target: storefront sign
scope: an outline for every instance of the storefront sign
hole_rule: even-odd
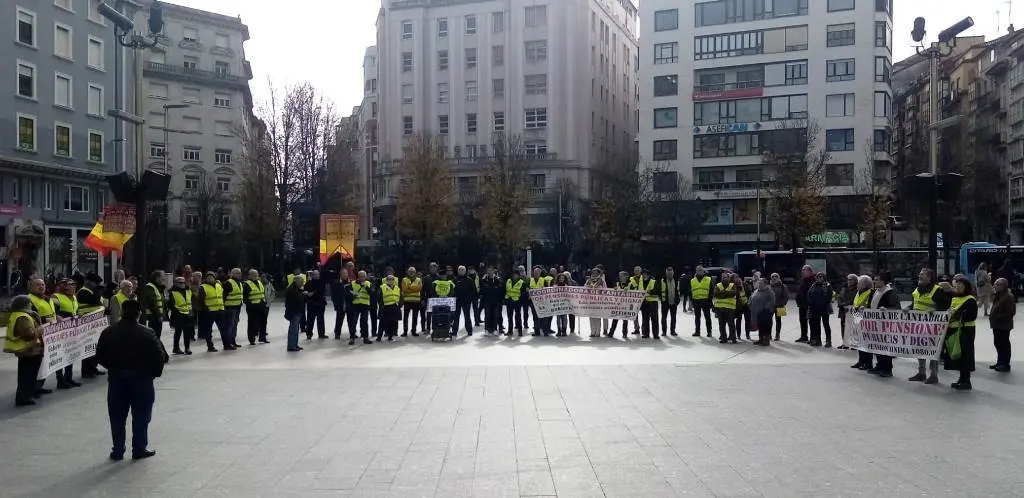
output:
[[[731,133],[741,133],[761,130],[762,126],[758,121],[753,123],[743,123],[717,124],[694,127],[693,131],[694,135],[718,134]]]
[[[843,231],[827,231],[805,237],[805,241],[811,243],[830,245],[846,245],[850,243],[850,233]]]
[[[558,286],[530,290],[530,298],[538,317],[545,318],[557,315],[573,314],[579,317],[632,320],[636,318],[646,293],[645,291],[625,290],[576,286]]]
[[[844,344],[852,348],[869,353],[905,358],[922,359],[938,359],[942,349],[943,339],[947,328],[949,316],[948,312],[931,313],[927,312],[875,309],[865,309],[854,313],[852,326],[844,338]]]

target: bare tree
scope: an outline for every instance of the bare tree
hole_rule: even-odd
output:
[[[794,252],[800,245],[804,237],[823,231],[826,226],[826,202],[824,194],[827,163],[832,157],[827,147],[820,143],[823,133],[816,121],[812,120],[782,121],[777,129],[772,131],[769,139],[762,138],[763,163],[773,168],[773,177],[767,189],[770,198],[768,214],[769,222],[776,235],[776,240],[788,242]]]
[[[873,140],[866,140],[864,146],[864,155],[867,166],[854,180],[855,192],[864,199],[864,208],[859,229],[864,234],[865,242],[869,245],[873,253],[874,264],[877,270],[880,263],[878,253],[878,247],[889,243],[891,234],[888,224],[888,219],[891,209],[891,189],[887,179],[880,178],[877,174],[875,157],[876,153]]]
[[[604,256],[617,258],[617,264],[621,267],[626,254],[637,249],[642,233],[645,220],[644,209],[648,186],[642,182],[635,163],[628,161],[611,161],[598,168],[593,172],[599,177],[599,187],[591,207],[588,239],[597,246],[597,252]]]
[[[583,201],[579,194],[579,186],[569,178],[562,178],[557,181],[554,189],[543,197],[544,204],[548,206],[551,212],[550,221],[546,226],[547,238],[555,243],[556,259],[560,262],[571,264],[572,258],[582,241],[584,234],[582,222],[583,218]]]
[[[243,141],[243,146],[240,160],[241,182],[237,198],[240,211],[243,215],[238,224],[238,233],[245,247],[258,248],[255,261],[261,269],[266,267],[266,249],[274,247],[280,236],[283,225],[283,218],[276,194],[275,181],[276,174],[273,161],[271,145],[267,136],[265,125],[261,122],[256,122],[252,127],[238,130],[238,134]]]
[[[196,188],[185,191],[182,196],[182,206],[186,218],[185,229],[187,233],[189,260],[197,263],[199,268],[208,268],[214,263],[220,261],[217,257],[228,244],[223,243],[232,240],[230,221],[232,201],[231,197],[219,189],[214,180],[204,174],[200,179]]]
[[[644,233],[647,239],[659,245],[667,244],[671,252],[685,251],[686,247],[698,238],[704,217],[690,182],[675,172],[666,169],[660,165],[648,165],[641,168],[640,175],[641,191],[644,204],[645,220]],[[671,264],[669,260],[663,264]]]
[[[515,257],[515,250],[526,245],[529,237],[529,225],[525,212],[533,198],[528,181],[528,172],[531,164],[520,136],[497,134],[492,141],[492,160],[483,177],[479,207],[476,212],[484,238],[494,244],[498,252],[498,259],[504,267],[510,266]]]
[[[429,258],[431,248],[437,245],[449,231],[455,214],[455,195],[451,167],[445,155],[445,145],[442,139],[432,135],[421,134],[408,136],[399,168],[399,185],[396,210],[398,232],[405,238],[419,240],[423,246],[424,265]]]

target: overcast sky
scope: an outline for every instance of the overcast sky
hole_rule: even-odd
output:
[[[268,80],[279,86],[310,81],[336,102],[340,115],[347,115],[362,99],[362,58],[366,47],[375,43],[375,23],[380,0],[289,0],[284,2],[264,0],[170,0],[171,2],[232,16],[239,15],[249,27],[251,38],[245,45],[245,52],[253,67],[254,78],[251,83],[255,97],[259,101],[267,95]],[[1008,2],[1004,0],[893,0],[895,12],[894,20],[895,62],[914,53],[909,33],[916,16],[926,16],[929,40],[934,40],[938,32],[968,15],[974,18],[976,25],[968,34],[984,34],[989,39],[1005,32],[1008,21]],[[1024,29],[1024,1],[1018,1],[1013,16],[1018,28]],[[1000,12],[1001,21],[997,24],[996,10]]]

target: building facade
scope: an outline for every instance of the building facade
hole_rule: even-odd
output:
[[[112,26],[96,12],[97,0],[18,1],[4,2],[3,13],[15,19],[0,46],[0,64],[12,72],[11,87],[0,100],[0,195],[0,274],[5,288],[15,267],[27,277],[30,273],[68,275],[77,270],[109,275],[112,262],[82,245],[107,199],[106,176],[116,172],[115,119],[106,114],[114,106],[115,82],[113,67],[117,47]]]
[[[856,241],[861,200],[877,181],[888,180],[890,172],[892,29],[892,0],[727,0],[701,1],[683,6],[673,0],[644,0],[640,14],[640,76],[639,155],[642,164],[652,164],[674,174],[691,185],[705,210],[703,241],[738,250],[751,249],[753,240],[774,241],[772,233],[756,233],[767,207],[767,191],[775,172],[761,158],[773,141],[809,126],[816,131],[815,142],[830,152],[825,178],[828,205],[828,229],[821,239]]]
[[[518,135],[523,140],[525,151],[532,159],[529,181],[535,196],[543,196],[561,182],[570,181],[586,199],[595,188],[594,168],[604,163],[629,160],[633,150],[636,130],[637,10],[630,0],[384,0],[377,22],[376,78],[367,73],[368,97],[377,99],[376,153],[372,195],[375,207],[394,205],[399,184],[395,165],[401,160],[404,141],[413,134],[424,133],[443,136],[454,168],[460,198],[475,197],[496,134]]]
[[[364,85],[364,94],[357,117],[359,134],[358,138],[357,161],[359,174],[361,207],[360,217],[359,240],[365,243],[372,239],[374,223],[373,212],[375,198],[371,187],[373,183],[372,173],[376,167],[378,159],[378,127],[377,123],[379,114],[378,91],[378,57],[376,45],[366,48],[362,70]]]

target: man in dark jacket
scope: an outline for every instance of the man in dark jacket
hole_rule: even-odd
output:
[[[104,306],[99,288],[102,283],[102,278],[95,273],[90,272],[85,277],[78,290],[77,297],[81,311],[87,313],[93,310],[102,310]],[[98,375],[104,375],[105,373],[97,368],[96,356],[92,356],[82,360],[82,378],[92,378]]]
[[[995,281],[994,286],[995,291],[989,317],[992,330],[994,343],[997,353],[997,362],[989,367],[999,373],[1007,373],[1011,371],[1010,362],[1011,356],[1010,333],[1013,327],[1016,305],[1015,297],[1009,288],[1009,281],[1004,278],[1000,278]]]
[[[664,277],[659,285],[660,289],[661,317],[661,331],[663,336],[671,335],[677,337],[676,326],[676,317],[679,305],[682,300],[683,295],[682,288],[682,280],[675,275],[673,267],[670,266],[665,269]],[[669,326],[669,320],[671,320],[671,326]]]
[[[311,272],[311,279],[305,284],[307,317],[305,335],[306,333],[307,340],[312,339],[313,328],[315,323],[318,334],[318,338],[322,339],[327,338],[325,330],[325,320],[324,316],[326,305],[326,286],[324,280],[321,279],[319,271],[315,270]]]
[[[480,299],[484,312],[484,325],[486,333],[496,333],[501,327],[502,323],[501,309],[505,291],[503,282],[497,275],[494,266],[487,267],[486,275],[481,279],[480,295]]]
[[[434,282],[439,279],[438,266],[437,262],[431,262],[428,267],[429,269],[428,274],[423,277],[423,286],[421,292],[421,301],[422,305],[426,311],[425,318],[423,325],[423,331],[431,331],[431,313],[429,307],[429,299],[434,297]]]
[[[121,310],[122,320],[104,330],[99,337],[96,349],[97,362],[109,370],[109,378],[107,402],[113,442],[110,459],[115,461],[123,459],[126,441],[126,422],[130,410],[132,416],[132,459],[142,459],[154,456],[156,452],[148,448],[148,428],[155,399],[154,378],[161,377],[164,365],[169,359],[163,346],[150,329],[139,324],[140,307],[138,302],[129,300],[124,302]]]
[[[149,282],[137,290],[138,301],[143,311],[144,324],[153,331],[158,339],[161,335],[162,331],[162,324],[165,315],[164,308],[165,299],[164,294],[165,288],[163,284],[164,274],[162,270],[156,270],[151,273]]]
[[[476,287],[476,283],[467,273],[467,268],[464,266],[459,266],[457,270],[457,275],[455,279],[455,286],[456,308],[453,319],[453,336],[458,334],[460,314],[465,320],[467,335],[472,336],[473,326],[473,319],[471,311],[478,295]]]
[[[342,328],[348,304],[351,300],[350,296],[347,289],[348,283],[348,271],[342,271],[337,279],[332,280],[330,286],[330,293],[331,301],[335,311],[335,321],[333,331],[334,339],[341,340]]]
[[[813,268],[809,265],[804,265],[802,269],[801,276],[797,293],[795,300],[798,307],[799,322],[801,335],[799,339],[794,342],[805,343],[809,342],[809,321],[807,295],[815,280]]]

